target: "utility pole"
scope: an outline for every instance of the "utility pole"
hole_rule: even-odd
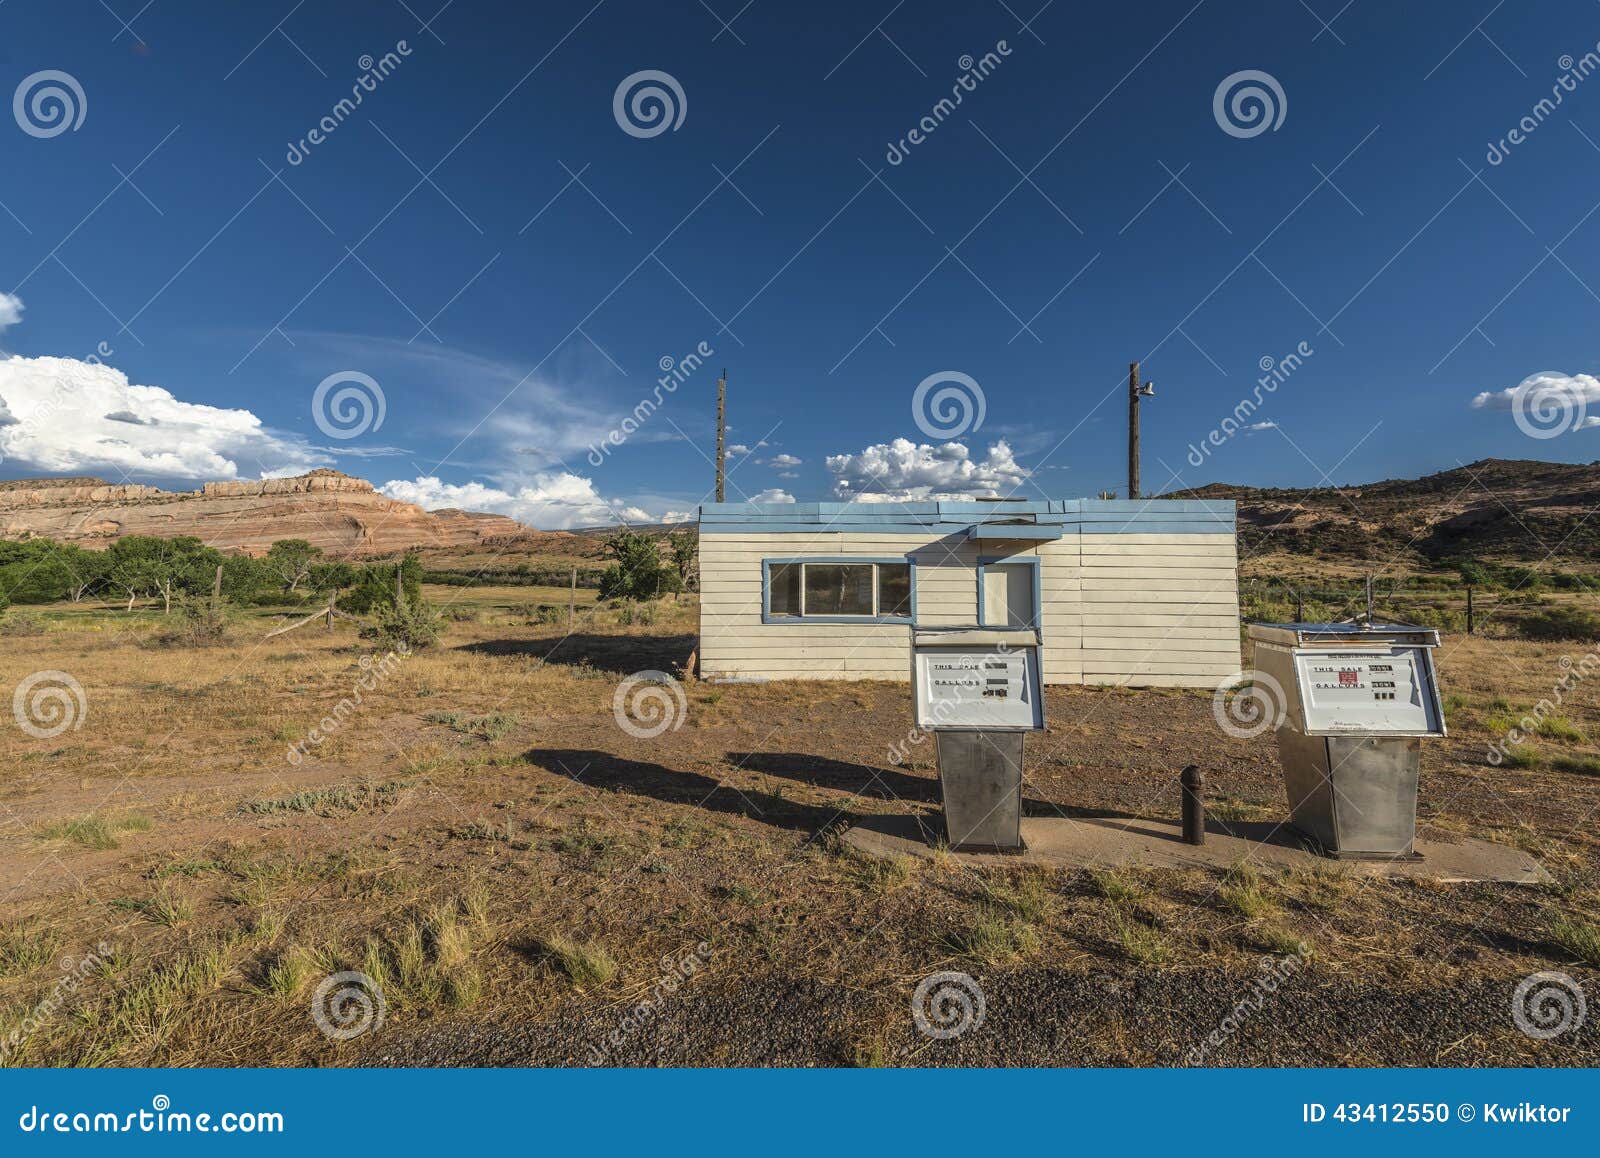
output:
[[[1148,380],[1141,383],[1139,362],[1130,362],[1129,373],[1128,479],[1128,498],[1137,500],[1140,496],[1140,398],[1155,396],[1154,383]]]
[[[724,368],[718,382],[716,433],[716,466],[715,501],[722,504],[725,494],[725,418],[726,394],[726,369]]]

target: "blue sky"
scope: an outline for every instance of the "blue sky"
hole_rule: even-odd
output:
[[[1143,411],[1144,485],[1161,491],[1213,481],[1295,486],[1419,475],[1491,456],[1585,462],[1599,458],[1600,81],[1582,63],[1600,41],[1600,5],[1588,0],[1517,4],[1285,2],[850,4],[563,2],[520,6],[435,0],[219,5],[171,0],[12,0],[0,6],[0,92],[21,100],[0,131],[0,476],[86,473],[175,486],[333,466],[430,505],[476,505],[551,526],[691,512],[711,488],[715,377],[729,368],[733,498],[917,497],[958,492],[1074,497],[1123,486],[1127,363],[1137,357],[1159,389]],[[983,397],[982,425],[932,437],[912,413],[919,382],[965,374]],[[665,72],[682,93],[674,128],[619,122],[613,100],[626,77]],[[1271,77],[1274,128],[1217,119],[1218,86],[1247,70]],[[315,421],[318,384],[354,373],[322,393],[381,391],[384,420],[328,434]],[[1514,420],[1512,388],[1541,372],[1556,391],[1558,435]],[[47,70],[68,74],[83,96],[71,128],[29,105]],[[658,393],[659,364],[703,349],[705,364]],[[1261,392],[1262,363],[1303,350],[1291,373]],[[636,431],[621,422],[651,398]],[[1222,425],[1249,398],[1237,432]]]

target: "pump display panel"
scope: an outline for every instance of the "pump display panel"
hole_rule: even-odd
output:
[[[943,646],[924,646],[916,648],[913,665],[916,699],[916,724],[924,730],[953,729],[1042,729],[1043,721],[1037,649],[1031,646],[1000,650],[983,650]]]
[[[1312,736],[1358,732],[1418,736],[1444,734],[1429,651],[1422,647],[1394,646],[1385,648],[1301,647],[1294,650],[1294,662],[1304,714],[1304,731]]]

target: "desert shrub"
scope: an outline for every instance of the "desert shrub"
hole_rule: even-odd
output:
[[[1518,633],[1526,639],[1542,641],[1567,641],[1590,642],[1600,639],[1600,616],[1593,612],[1573,607],[1550,607],[1520,618],[1516,622]]]
[[[6,614],[0,605],[0,635],[9,637],[32,636],[43,635],[47,630],[44,618],[33,612],[17,611]],[[0,604],[3,605],[3,596],[0,596]]]
[[[375,639],[382,648],[401,651],[426,648],[438,642],[442,629],[441,617],[432,604],[419,596],[404,595],[397,601],[393,598],[377,606],[374,623],[360,631],[361,638]]]
[[[185,599],[179,606],[175,624],[166,627],[148,641],[156,646],[186,648],[218,646],[226,641],[230,618],[225,602],[207,599]]]

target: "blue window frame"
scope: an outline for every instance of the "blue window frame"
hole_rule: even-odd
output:
[[[836,623],[873,624],[914,624],[916,616],[916,564],[910,556],[808,556],[762,559],[762,622],[781,624]],[[870,612],[840,614],[839,609],[848,595],[834,601],[834,579],[840,581],[839,592],[850,589],[864,607],[870,599]],[[830,609],[816,614],[808,606],[819,599],[826,584]],[[823,569],[857,571],[850,575],[824,577]],[[808,567],[819,569],[808,584]],[[904,576],[904,595],[899,594],[901,572]],[[774,613],[774,595],[780,603],[780,612]],[[871,568],[870,576],[857,569]]]
[[[1040,557],[1036,555],[1013,555],[1009,556],[980,556],[977,572],[976,599],[979,625],[986,628],[1023,630],[1031,629],[1042,632],[1042,605]],[[990,623],[987,618],[985,592],[985,573],[987,568],[1001,565],[1021,565],[1031,568],[1032,603],[1030,623],[1021,625],[1009,623]]]

